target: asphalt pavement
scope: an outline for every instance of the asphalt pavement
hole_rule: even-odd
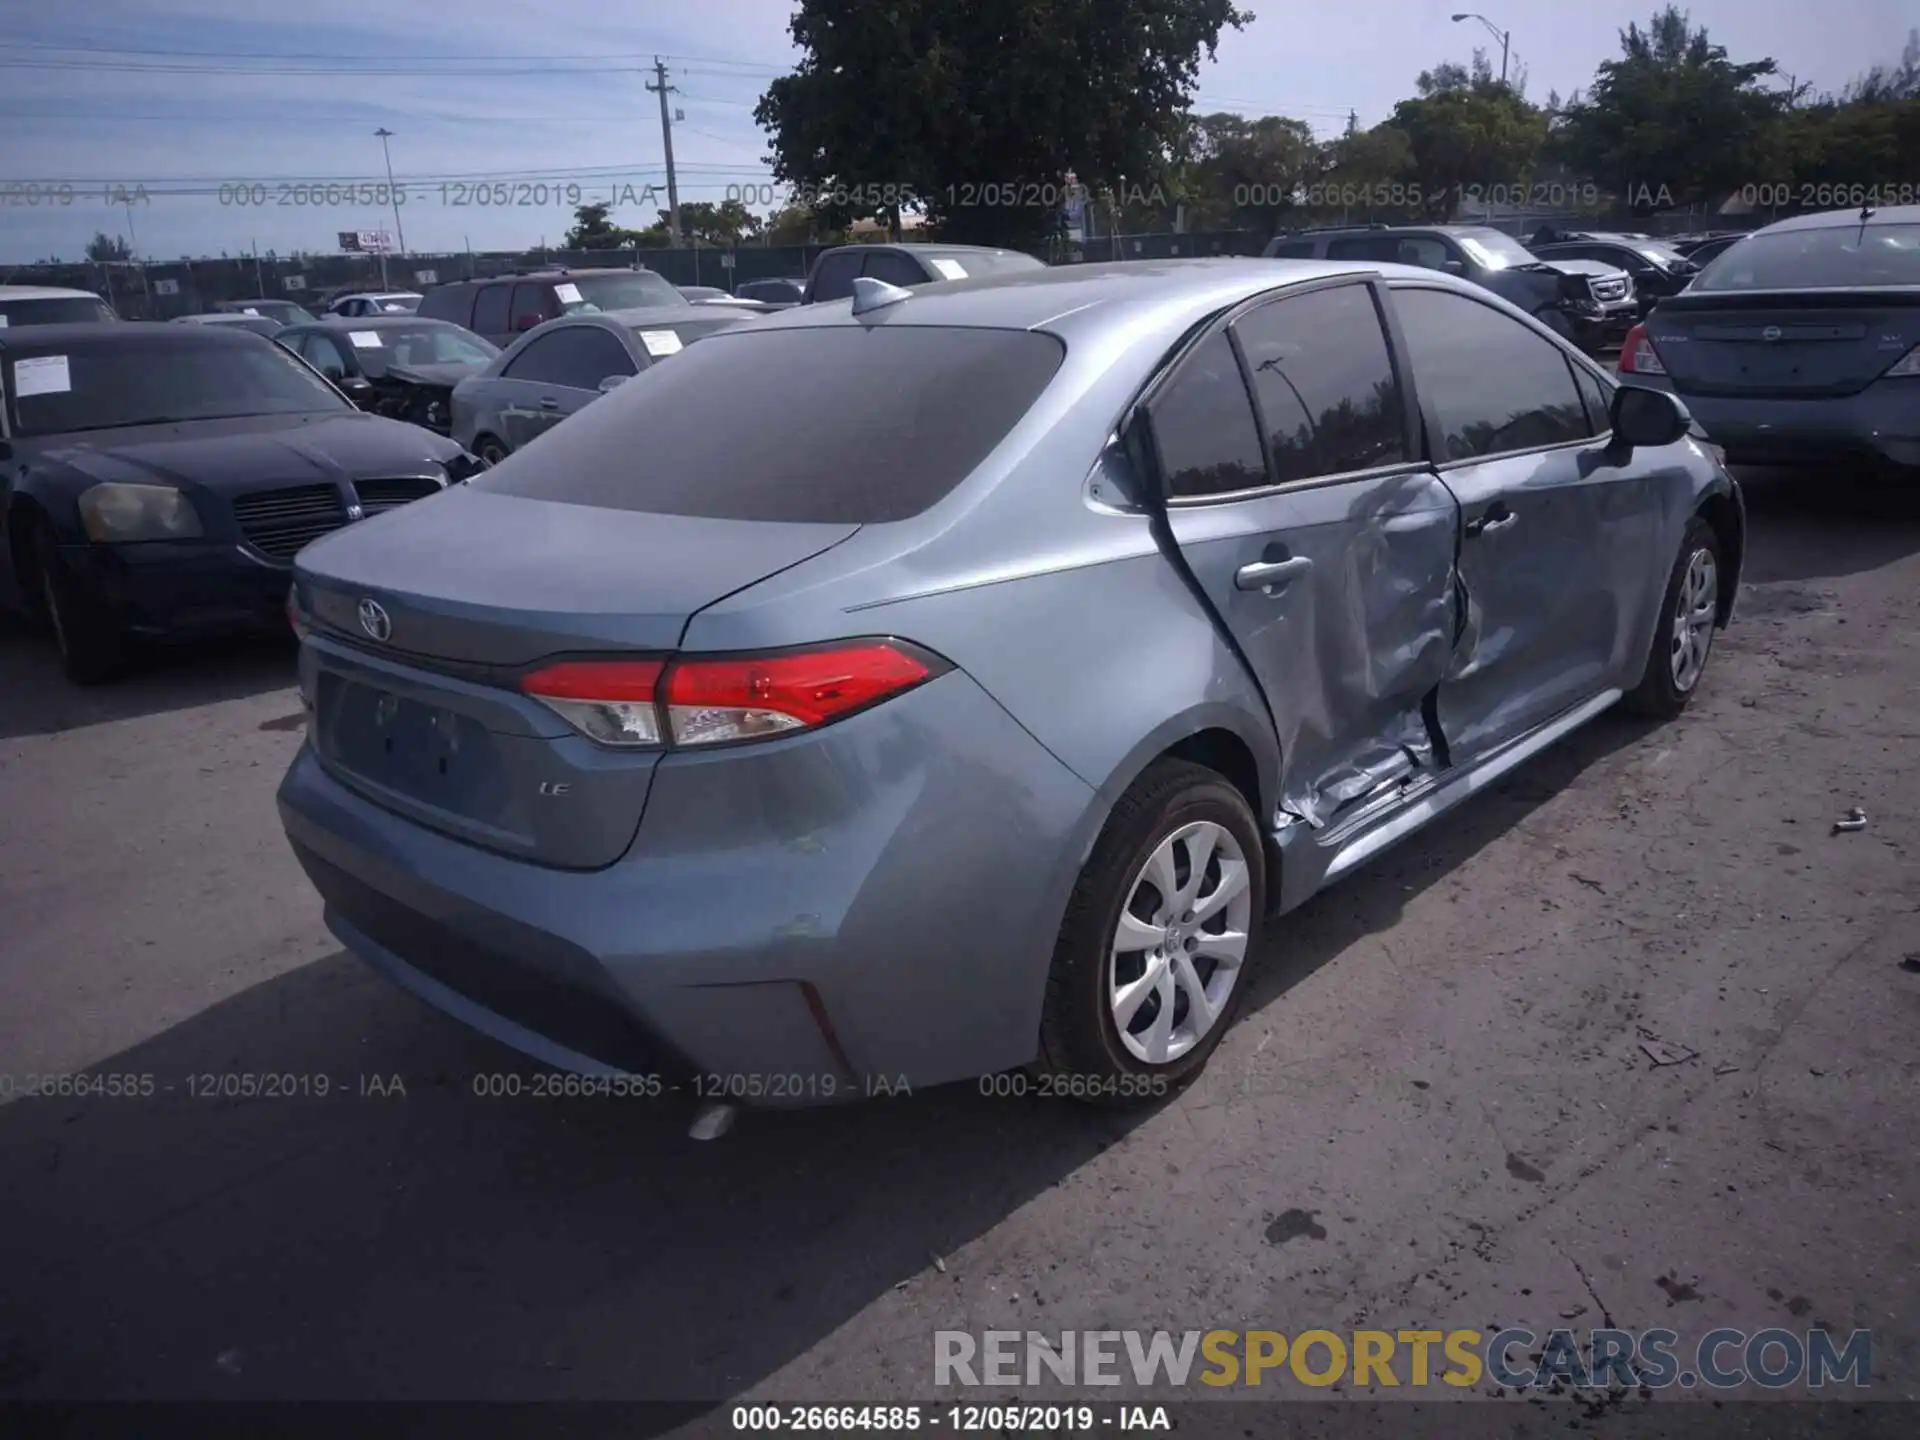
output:
[[[277,827],[273,789],[302,739],[288,644],[231,646],[172,655],[109,690],[69,689],[37,639],[0,634],[0,1085],[87,1071],[133,1093],[0,1102],[0,1399],[873,1399],[931,1395],[934,1330],[1587,1326],[1870,1328],[1874,1399],[1920,1395],[1920,1104],[1920,880],[1913,847],[1920,780],[1920,498],[1813,477],[1752,476],[1749,584],[1693,710],[1672,726],[1600,721],[1277,926],[1247,1012],[1199,1086],[1159,1110],[1123,1116],[958,1087],[816,1113],[746,1114],[723,1141],[689,1142],[685,1102],[486,1096],[535,1068],[418,1005],[339,951]],[[1867,828],[1835,834],[1832,821],[1856,805]],[[284,1093],[232,1095],[240,1075]]]

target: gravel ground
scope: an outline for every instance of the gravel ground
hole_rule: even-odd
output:
[[[955,1089],[839,1111],[745,1116],[721,1144],[689,1144],[684,1107],[648,1102],[477,1099],[474,1078],[529,1068],[386,986],[338,951],[277,828],[271,793],[301,736],[285,646],[176,656],[110,691],[67,690],[35,641],[0,636],[0,1073],[153,1076],[152,1096],[0,1104],[0,1398],[931,1399],[935,1329],[1671,1327],[1694,1339],[1714,1326],[1871,1329],[1875,1399],[1920,1396],[1920,1172],[1915,1149],[1920,972],[1920,881],[1911,852],[1920,751],[1920,501],[1822,480],[1754,475],[1749,586],[1691,713],[1663,729],[1604,719],[1281,924],[1249,1009],[1200,1086],[1158,1112],[1124,1117]],[[327,1098],[205,1098],[203,1077],[252,1072],[328,1079]],[[1868,828],[1835,835],[1831,821],[1857,804]]]

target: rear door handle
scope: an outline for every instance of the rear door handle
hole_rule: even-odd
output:
[[[560,403],[555,397],[541,397],[538,403],[543,410],[558,410],[560,407]]]
[[[1465,533],[1468,538],[1473,538],[1507,529],[1517,522],[1519,516],[1502,502],[1497,501],[1480,516],[1466,524]]]
[[[1235,574],[1236,587],[1242,590],[1263,590],[1274,593],[1311,569],[1313,561],[1306,557],[1294,557],[1281,561],[1253,563],[1242,567]]]

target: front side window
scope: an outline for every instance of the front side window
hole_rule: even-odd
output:
[[[1232,327],[1246,360],[1278,483],[1353,472],[1409,460],[1403,403],[1385,334],[1368,286],[1352,284],[1272,301],[1241,317]]]
[[[1400,254],[1400,241],[1395,237],[1369,235],[1336,238],[1328,243],[1327,258],[1337,260],[1361,260],[1386,263],[1398,263]]]
[[[1264,486],[1268,480],[1256,419],[1239,364],[1225,332],[1215,331],[1190,354],[1149,410],[1168,496],[1186,498],[1226,494]]]
[[[343,378],[346,373],[346,363],[339,349],[329,336],[319,333],[312,333],[304,337],[302,352],[304,358],[331,379]]]
[[[252,343],[186,344],[146,341],[137,345],[113,346],[92,344],[65,352],[10,358],[6,389],[13,402],[16,435],[62,434],[140,425],[279,414],[334,412],[351,408],[336,391],[276,345]]]
[[[1314,241],[1276,241],[1270,243],[1265,252],[1266,258],[1314,258]]]
[[[1416,390],[1438,417],[1442,461],[1457,461],[1584,439],[1594,434],[1568,361],[1557,346],[1508,315],[1463,295],[1432,289],[1404,288],[1393,291],[1393,305],[1403,329]]]
[[[575,275],[552,285],[563,314],[588,313],[661,306],[684,306],[692,303],[673,285],[656,272],[643,271],[613,271]]]

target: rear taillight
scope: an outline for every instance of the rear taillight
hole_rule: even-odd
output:
[[[648,661],[586,661],[557,663],[523,677],[520,687],[588,737],[602,744],[623,747],[659,745],[662,735],[656,694],[664,662]]]
[[[1883,378],[1895,378],[1920,377],[1920,346],[1915,346],[1883,374]]]
[[[1621,374],[1666,375],[1665,367],[1647,334],[1645,324],[1635,324],[1623,340],[1617,371]]]
[[[523,678],[520,687],[590,738],[606,745],[692,747],[776,737],[823,726],[910,689],[942,672],[944,663],[906,643],[881,639],[763,655],[697,657],[672,661],[573,661],[548,666]]]

